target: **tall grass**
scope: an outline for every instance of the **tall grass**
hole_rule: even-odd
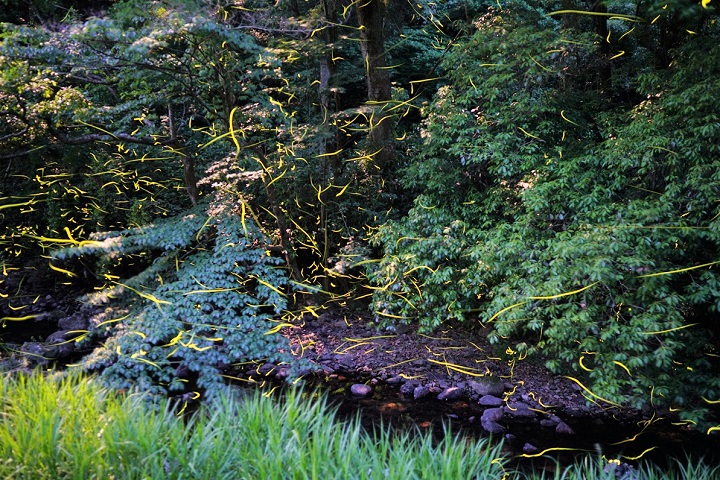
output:
[[[153,409],[142,401],[141,395],[115,396],[91,380],[74,375],[63,378],[36,376],[6,377],[0,389],[0,478],[25,479],[87,479],[91,478],[140,479],[188,478],[201,479],[338,479],[502,478],[504,465],[497,446],[491,447],[484,441],[465,441],[451,435],[437,445],[427,436],[417,438],[406,434],[392,435],[385,430],[374,435],[367,434],[357,421],[339,423],[323,397],[300,391],[292,391],[281,401],[268,399],[258,393],[241,400],[226,399],[215,405],[202,409],[189,420],[178,418],[171,408]]]
[[[616,477],[603,471],[603,462],[588,458],[569,467],[558,467],[553,474],[509,472],[507,460],[501,456],[500,446],[491,446],[486,440],[468,440],[450,434],[438,443],[428,435],[414,435],[383,430],[369,435],[357,421],[340,422],[322,395],[300,390],[291,391],[281,400],[265,398],[259,391],[239,399],[227,398],[213,405],[207,405],[189,419],[179,418],[171,408],[154,408],[145,403],[140,394],[116,395],[102,388],[91,379],[78,376],[33,376],[8,376],[0,386],[0,479],[234,479],[518,479],[608,479]],[[688,464],[663,472],[652,466],[636,472],[634,479],[720,479],[720,469]]]

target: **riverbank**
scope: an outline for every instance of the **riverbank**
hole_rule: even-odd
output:
[[[279,399],[256,390],[237,390],[237,395],[225,397],[213,405],[205,405],[190,418],[180,417],[171,406],[163,409],[151,408],[141,400],[142,393],[117,394],[105,390],[90,378],[57,374],[41,376],[38,372],[30,376],[19,374],[6,377],[0,386],[0,477],[21,479],[90,478],[202,478],[225,479],[261,478],[288,479],[304,478],[321,480],[358,478],[377,479],[472,479],[534,480],[555,478],[591,480],[612,478],[655,480],[669,478],[716,479],[720,469],[701,462],[674,464],[665,469],[645,465],[632,469],[623,462],[587,455],[569,467],[559,467],[554,471],[518,472],[512,468],[498,445],[493,446],[486,439],[472,440],[450,435],[437,443],[428,435],[391,434],[388,429],[371,433],[362,428],[358,420],[340,422],[333,408],[328,406],[324,396],[311,390],[291,389]]]

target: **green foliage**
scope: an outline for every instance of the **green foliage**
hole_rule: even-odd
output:
[[[130,314],[95,332],[107,337],[102,348],[97,349],[82,362],[86,369],[102,369],[103,379],[113,388],[128,389],[137,384],[144,391],[163,394],[199,389],[211,399],[224,389],[223,370],[237,363],[257,360],[286,362],[292,359],[285,339],[277,333],[275,316],[286,309],[287,275],[278,265],[282,261],[268,252],[268,239],[253,222],[215,204],[210,214],[202,214],[202,209],[140,228],[98,236],[98,240],[65,249],[55,254],[55,258],[62,259],[71,256],[104,255],[108,260],[146,253],[155,254],[154,262],[137,276],[95,295],[102,298],[122,297],[122,304],[130,306]],[[197,378],[189,384],[188,378]]]
[[[720,392],[717,370],[717,326],[711,321],[720,304],[720,279],[717,274],[719,154],[717,14],[713,5],[689,1],[597,4],[613,15],[545,14],[562,6],[532,1],[426,1],[390,6],[385,42],[389,78],[394,82],[392,99],[383,105],[365,104],[368,71],[363,61],[352,7],[333,2],[246,2],[241,9],[202,0],[116,1],[108,11],[80,22],[75,12],[59,25],[2,25],[0,52],[0,157],[8,162],[0,184],[3,259],[20,266],[30,253],[70,244],[73,248],[55,254],[54,261],[78,256],[109,284],[128,276],[103,294],[119,297],[129,317],[98,329],[108,341],[87,360],[86,365],[105,369],[111,384],[124,388],[136,380],[152,392],[182,391],[185,379],[214,396],[220,389],[219,370],[247,358],[270,358],[283,347],[269,331],[274,317],[287,308],[288,279],[274,252],[280,252],[294,280],[314,284],[310,291],[352,290],[354,264],[372,265],[368,272],[375,315],[385,320],[417,321],[427,330],[450,320],[479,322],[491,328],[489,339],[541,356],[551,370],[566,373],[589,387],[591,400],[676,410],[690,423],[706,418]],[[384,170],[378,168],[367,134],[380,111],[384,114],[387,160]],[[368,258],[367,232],[381,256],[376,263]],[[38,3],[38,11],[52,11],[50,4]]]
[[[718,38],[698,36],[673,52],[673,66],[637,76],[636,90],[646,100],[622,110],[612,105],[584,76],[593,60],[592,43],[572,31],[528,27],[536,13],[530,13],[490,15],[479,20],[475,35],[461,43],[447,59],[456,67],[428,110],[422,149],[406,171],[407,183],[421,191],[406,218],[384,225],[374,237],[384,256],[368,275],[375,286],[373,310],[384,319],[418,320],[426,330],[451,319],[468,320],[475,316],[490,329],[491,342],[510,342],[513,349],[530,344],[530,352],[541,356],[552,371],[579,377],[590,400],[629,406],[679,410],[682,420],[698,426],[712,414],[708,400],[720,395],[712,314],[719,306],[717,267],[720,239],[717,233],[719,169],[717,99],[712,96],[719,60],[710,46]]]

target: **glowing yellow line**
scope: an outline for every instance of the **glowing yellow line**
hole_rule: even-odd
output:
[[[69,271],[55,266],[50,262],[49,265],[51,269],[65,274],[70,277],[76,277],[78,276],[74,273]]]
[[[573,121],[572,121],[565,116],[564,111],[565,110],[561,110],[560,114],[563,119],[569,123],[574,124],[572,125],[580,126],[580,125]]]
[[[346,348],[343,350],[335,349],[334,353],[339,354],[343,354],[355,348],[365,345],[370,345],[370,342],[361,342],[363,343],[358,343]]]
[[[704,264],[686,268],[668,271],[649,274],[641,275],[637,278],[651,277],[663,275],[666,275],[683,272],[710,266],[720,263],[720,259],[719,261],[712,262]]]
[[[38,314],[32,314],[34,315],[29,315],[21,317],[4,317],[0,318],[0,322],[9,321],[22,321],[29,320],[35,318],[39,316]]]
[[[667,333],[678,330],[691,327],[697,325],[697,323],[692,323],[694,324],[690,324],[670,329],[658,331],[650,332],[639,332],[646,335],[651,335]]]
[[[642,452],[640,455],[633,457],[625,456],[621,456],[624,458],[633,461],[637,460],[644,456],[647,453],[657,448],[656,446],[652,447],[651,447]]]
[[[568,296],[574,295],[590,288],[594,286],[600,282],[594,282],[594,283],[576,290],[555,295],[549,296],[538,296],[528,297],[529,299],[534,300],[550,300],[563,297]]]
[[[504,308],[492,316],[487,322],[488,323],[492,322],[494,320],[500,315],[505,312],[511,309],[525,304],[529,302],[523,301]]]
[[[451,339],[447,337],[433,337],[425,334],[419,333],[418,335],[431,340],[446,341]]]
[[[475,373],[469,370],[477,370],[470,367],[465,367],[460,365],[454,364],[447,362],[442,362],[435,360],[431,359],[427,359],[428,362],[440,365],[452,370],[465,374],[478,377],[482,377],[486,375],[482,374]]]
[[[627,366],[626,366],[622,363],[618,361],[613,361],[613,363],[614,363],[622,368],[626,371],[629,376],[631,376],[631,373]]]
[[[579,359],[578,362],[581,368],[586,371],[588,372],[592,372],[593,369],[587,368],[583,363],[583,358],[586,356],[582,355]]]
[[[645,22],[642,18],[634,16],[605,12],[598,12],[579,10],[560,10],[546,14],[550,16],[566,14],[575,14],[597,16],[604,16],[619,19],[635,22]]]
[[[421,359],[422,358],[419,357],[415,358],[403,361],[384,367],[386,369],[392,368],[404,364],[416,361]]]
[[[346,342],[347,341],[354,342],[363,342],[371,340],[387,338],[393,338],[397,336],[395,335],[379,335],[381,336],[376,336],[364,338],[353,338],[345,337]]]
[[[531,458],[538,457],[542,456],[548,452],[553,451],[588,451],[588,450],[566,447],[552,447],[554,448],[549,448],[535,454],[521,454],[517,457]]]
[[[532,138],[540,140],[540,138],[539,137],[528,132],[524,129],[521,127],[516,127],[526,135]]]
[[[599,396],[594,393],[586,387],[578,380],[573,377],[567,376],[563,377],[573,381],[578,384],[581,388],[587,392],[592,396],[598,399],[607,403],[615,406],[620,407],[620,405],[616,403]]]

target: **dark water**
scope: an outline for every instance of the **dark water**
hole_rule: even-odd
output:
[[[537,469],[548,463],[548,457],[557,460],[562,464],[569,464],[578,456],[590,454],[596,457],[603,455],[608,459],[618,459],[633,466],[644,461],[663,466],[676,459],[685,462],[687,458],[703,458],[710,464],[720,463],[720,435],[711,435],[675,426],[667,418],[648,422],[620,422],[610,417],[601,419],[565,417],[558,415],[575,431],[574,435],[556,433],[553,428],[539,426],[539,422],[518,419],[510,423],[503,423],[507,428],[504,440],[504,453],[512,457],[515,466]],[[480,419],[484,408],[467,399],[452,401],[439,401],[429,396],[418,401],[403,396],[396,387],[382,384],[374,385],[372,394],[365,398],[354,397],[350,392],[351,383],[363,383],[362,379],[346,379],[341,376],[315,382],[315,386],[327,392],[332,404],[337,407],[341,418],[350,418],[359,413],[363,425],[370,431],[382,425],[397,429],[407,429],[431,432],[436,439],[442,439],[449,427],[453,435],[461,435],[477,438],[490,436],[481,428]],[[523,455],[523,447],[528,443],[537,448],[536,452]]]

